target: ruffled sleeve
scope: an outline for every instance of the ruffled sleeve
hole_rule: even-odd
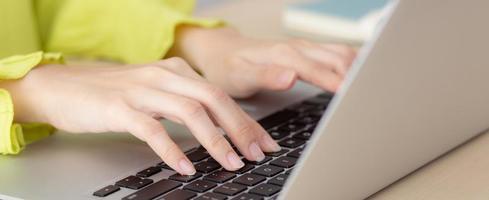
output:
[[[45,137],[51,134],[55,130],[51,126],[44,124],[37,123],[23,124],[13,123],[14,115],[14,109],[12,101],[8,91],[0,88],[0,154],[18,154],[27,144]],[[63,61],[61,54],[57,53],[45,53],[40,51],[31,54],[11,56],[0,60],[0,80],[12,80],[21,78],[27,74],[31,69],[41,64],[58,63],[62,63]]]
[[[140,63],[149,62],[163,58],[166,53],[171,47],[174,41],[175,30],[179,25],[184,24],[206,27],[213,27],[221,25],[222,21],[197,19],[190,16],[194,1],[184,0],[143,0],[86,0],[82,1],[76,0],[65,0],[62,6],[50,13],[58,13],[49,21],[43,21],[43,16],[39,17],[41,26],[50,28],[44,32],[45,46],[48,51],[62,52],[67,56],[77,56],[87,58],[100,58],[129,63]],[[42,10],[37,13],[48,13]]]

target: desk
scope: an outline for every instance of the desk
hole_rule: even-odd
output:
[[[419,199],[489,199],[489,134],[486,133],[479,136],[449,153],[432,162],[400,180],[369,198],[373,200]],[[272,39],[282,39],[286,37],[281,27],[280,18],[281,12],[287,2],[292,2],[295,0],[253,0],[239,1],[227,1],[225,3],[197,11],[196,15],[206,17],[212,17],[224,19],[247,35],[254,37]]]

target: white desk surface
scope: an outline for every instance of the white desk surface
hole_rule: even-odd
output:
[[[413,199],[441,199],[445,200],[452,199],[489,199],[489,135],[485,133],[458,148],[423,167],[388,187],[374,195],[369,199],[382,200]],[[275,39],[282,39],[287,37],[284,32],[281,26],[281,13],[285,5],[289,2],[293,2],[298,0],[235,0],[212,6],[207,6],[195,13],[198,16],[210,17],[224,19],[247,35],[260,38]]]

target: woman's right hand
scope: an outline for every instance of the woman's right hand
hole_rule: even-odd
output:
[[[280,148],[261,126],[246,114],[227,94],[217,87],[211,85],[202,78],[184,61],[178,58],[171,58],[150,64],[131,66],[97,68],[48,65],[36,68],[22,79],[1,84],[11,93],[14,103],[16,122],[41,122],[48,123],[59,129],[74,133],[129,132],[147,143],[161,158],[167,164],[181,174],[189,175],[195,173],[193,165],[168,135],[158,119],[163,118],[186,125],[196,138],[221,165],[228,170],[240,169],[244,164],[216,126],[221,126],[248,161],[264,159],[264,152],[278,151]]]

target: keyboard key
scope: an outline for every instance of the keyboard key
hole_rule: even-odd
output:
[[[206,180],[218,183],[222,183],[235,177],[237,176],[233,173],[223,170],[219,170],[214,172],[213,172],[204,177],[203,179]]]
[[[256,165],[260,165],[269,161],[272,159],[270,156],[265,156],[265,158],[263,160],[259,161],[253,161],[245,160],[245,162],[251,164]]]
[[[245,162],[245,165],[241,168],[235,171],[229,171],[237,174],[241,174],[245,173],[254,168],[254,165],[250,164],[246,164]]]
[[[213,188],[217,186],[217,184],[215,183],[202,180],[197,180],[183,187],[185,189],[190,190],[201,193],[204,192],[208,191],[208,190]]]
[[[315,130],[317,126],[317,123],[313,123],[315,124],[311,124],[306,130],[303,131],[307,131],[313,133]]]
[[[196,162],[201,161],[211,156],[209,154],[204,148],[200,147],[202,148],[197,148],[196,150],[191,152],[187,154],[188,159],[193,162]]]
[[[322,117],[322,116],[324,112],[324,110],[316,110],[314,111],[308,112],[307,114],[308,116],[318,118]]]
[[[237,183],[249,186],[253,186],[267,179],[263,176],[258,175],[249,173],[247,174],[245,174],[233,180],[234,183]]]
[[[255,194],[263,196],[271,196],[275,194],[281,190],[281,187],[275,185],[264,183],[265,184],[261,184],[251,189],[249,192]]]
[[[193,192],[184,190],[177,189],[164,196],[163,199],[168,200],[187,200],[192,198],[196,196],[197,196],[197,194]]]
[[[286,155],[288,156],[296,158],[299,158],[301,155],[303,151],[303,148],[298,148],[300,149],[297,149],[293,151]]]
[[[272,114],[258,121],[259,124],[266,130],[267,130],[274,127],[279,125],[297,116],[298,114],[297,112],[288,110],[283,110]]]
[[[306,117],[302,117],[298,119],[294,120],[294,124],[295,123],[306,125],[309,125],[317,123],[319,119],[317,118],[312,117],[308,116],[304,116]]]
[[[327,98],[314,97],[314,98],[307,99],[307,100],[303,102],[304,104],[315,105],[325,105],[329,104],[329,103],[331,99]]]
[[[308,130],[304,131],[302,131],[294,135],[293,137],[298,139],[305,140],[309,140],[312,135],[313,132],[312,132]]]
[[[281,130],[282,131],[276,130],[271,130],[269,133],[272,138],[276,140],[279,140],[288,136],[290,133],[289,131],[285,131]]]
[[[270,152],[264,153],[268,156],[277,157],[282,155],[288,152],[290,150],[284,149],[279,150],[281,151],[275,152]]]
[[[316,96],[317,97],[321,98],[332,99],[334,95],[333,93],[325,92],[323,93],[321,93]]]
[[[121,189],[117,186],[113,185],[108,185],[110,186],[107,186],[93,193],[94,196],[103,197],[105,197],[115,192],[120,190]]]
[[[205,161],[207,162],[211,162],[218,163],[214,158],[210,157]]]
[[[221,168],[220,164],[216,162],[210,161],[204,161],[195,165],[195,168],[198,172],[207,173],[211,172],[220,168]]]
[[[128,188],[137,190],[138,189],[142,188],[154,182],[152,181],[154,180],[148,179],[141,179],[141,180],[134,183],[128,186]]]
[[[289,124],[285,124],[279,127],[278,127],[277,131],[282,132],[280,131],[287,132],[295,132],[299,130],[304,128],[304,125],[303,124],[295,123],[287,123]]]
[[[283,186],[285,183],[289,175],[287,174],[281,174],[279,175],[278,175],[268,181],[268,183],[280,186]]]
[[[141,178],[134,176],[129,176],[125,178],[116,182],[116,185],[122,187],[126,187],[126,188],[130,185],[131,185],[136,182],[141,180]]]
[[[314,105],[312,105],[300,103],[300,104],[293,105],[289,107],[286,108],[286,110],[290,110],[295,111],[301,113],[309,111],[312,109],[315,109],[316,106]]]
[[[202,176],[202,174],[200,173],[196,173],[193,175],[183,175],[176,173],[178,174],[171,175],[169,178],[169,179],[181,182],[189,182],[194,180]]]
[[[297,161],[297,159],[292,157],[284,156],[277,158],[271,162],[270,163],[270,164],[281,167],[285,168],[289,168],[295,165]]]
[[[165,168],[163,169],[174,170],[172,168],[163,162],[159,162],[161,163],[158,163],[156,167]]]
[[[300,146],[306,143],[305,142],[305,141],[300,139],[292,138],[288,138],[286,139],[285,139],[279,142],[278,144],[284,147],[293,148],[299,147]]]
[[[157,173],[161,172],[161,168],[159,167],[150,167],[137,173],[137,176],[142,177],[149,177]]]
[[[183,184],[174,181],[163,179],[147,187],[133,193],[123,198],[123,200],[149,200],[153,199],[170,191],[182,185]]]
[[[186,155],[200,148],[204,149],[204,150],[206,149],[202,146],[197,146],[199,147],[194,147],[189,149],[184,152],[185,155],[186,153]]]
[[[123,187],[131,189],[139,189],[143,187],[152,183],[153,183],[153,180],[149,179],[144,179],[134,176],[129,176],[124,179],[117,182],[116,183],[117,186]]]
[[[214,190],[214,192],[223,194],[233,196],[247,189],[247,187],[239,184],[233,183],[225,183]]]
[[[227,198],[227,197],[221,194],[214,193],[210,192],[209,192],[207,193],[206,193],[202,195],[195,199],[196,200],[226,200]]]
[[[309,127],[302,131],[309,132],[312,134],[316,128],[317,123],[315,123],[309,126]]]
[[[242,193],[244,194],[241,194],[231,200],[263,200],[264,198],[260,196],[255,195],[247,193]]]
[[[264,176],[271,177],[283,171],[284,169],[279,167],[268,165],[263,165],[265,166],[261,166],[256,169],[252,171],[252,173]]]
[[[292,172],[294,168],[292,168],[287,170],[286,170],[285,174],[288,175],[290,175]]]

